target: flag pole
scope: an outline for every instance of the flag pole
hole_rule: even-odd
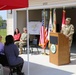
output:
[[[49,21],[48,32],[48,42],[49,40],[48,46],[49,48],[50,40],[50,32],[54,31],[53,30],[52,18],[52,10],[51,8],[49,13],[50,13],[49,17],[50,15]]]
[[[53,31],[55,34],[56,30],[56,8],[54,8],[53,11]]]
[[[44,28],[46,25],[46,16],[45,18],[46,12],[44,8]],[[44,53],[46,56],[46,49],[44,49]]]
[[[65,11],[65,6],[63,8]]]
[[[46,17],[47,14],[44,8],[44,26],[46,31],[47,31],[46,24],[47,26]],[[48,55],[46,52],[46,48],[44,48],[44,55]],[[48,40],[48,37],[47,38]],[[46,43],[45,42],[45,44],[46,44]]]
[[[48,41],[48,35],[46,24],[47,25],[46,19],[47,17],[46,18],[47,13],[44,8],[44,22],[45,32],[47,32],[43,35],[47,35],[46,37]],[[44,48],[44,54],[47,55],[48,55],[46,52],[46,48]],[[46,46],[47,45],[46,42],[47,44],[46,40],[44,44]]]
[[[45,13],[45,8],[42,12],[42,26],[40,32],[40,36],[39,45],[43,48],[44,52],[42,52],[42,54],[46,54],[46,50],[45,49],[48,41],[47,34],[47,28],[45,27],[46,21],[45,23],[46,19],[45,16],[46,18]]]
[[[45,20],[46,22],[45,15],[45,9],[43,9],[42,16],[42,17],[44,20],[44,29],[45,27],[45,23],[46,25]],[[46,52],[44,48],[43,49],[44,52],[42,54],[46,55]]]

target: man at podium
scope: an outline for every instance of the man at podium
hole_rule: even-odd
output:
[[[65,26],[62,27],[61,32],[62,33],[68,38],[69,38],[69,47],[71,47],[72,41],[73,40],[74,28],[73,24],[70,23],[71,19],[72,18],[66,18]]]

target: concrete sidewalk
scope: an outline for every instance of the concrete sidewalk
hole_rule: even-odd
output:
[[[58,66],[53,64],[49,62],[49,56],[47,55],[38,54],[36,51],[32,54],[29,54],[29,75],[76,75],[76,53],[71,53],[71,63],[67,65]],[[24,59],[25,62],[23,68],[23,70],[22,71],[26,74],[24,75],[28,75],[28,55],[26,54],[21,54],[23,55],[19,55]],[[8,68],[4,68],[4,71],[5,75],[8,75],[9,71],[9,69]],[[15,73],[14,75],[16,75]]]

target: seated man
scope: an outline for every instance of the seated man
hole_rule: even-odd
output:
[[[27,44],[27,30],[24,26],[23,30],[23,34],[22,32],[19,44],[20,49],[20,53],[22,53],[22,47]]]

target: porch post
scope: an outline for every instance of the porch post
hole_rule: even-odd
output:
[[[27,55],[28,67],[28,75],[29,75],[29,11],[27,7]]]

